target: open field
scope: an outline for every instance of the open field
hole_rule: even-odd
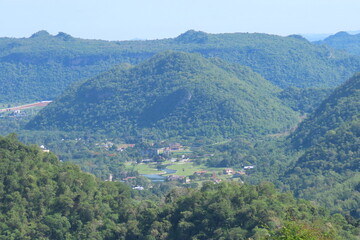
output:
[[[200,171],[206,171],[211,174],[215,172],[218,177],[220,171],[221,172],[226,168],[210,168],[204,165],[196,165],[192,162],[173,162],[167,161],[162,163],[162,165],[166,165],[166,169],[176,170],[176,171],[175,175],[186,176],[190,176],[194,174],[195,172]],[[139,164],[127,163],[126,166],[131,169],[138,171],[140,175],[147,174],[157,174],[167,176],[172,174],[165,174],[165,172],[164,171],[160,171],[156,169],[157,164],[155,163],[149,163],[145,164],[143,163]]]
[[[166,173],[164,171],[160,171],[156,169],[156,165],[155,163],[147,164],[141,163],[137,164],[129,163],[124,164],[130,169],[132,169],[138,171],[140,175],[149,174],[162,174]]]

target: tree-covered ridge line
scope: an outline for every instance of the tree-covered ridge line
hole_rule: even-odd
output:
[[[213,152],[212,156],[202,162],[213,167],[240,167],[248,165],[257,166],[242,179],[246,182],[255,184],[265,180],[273,182],[284,191],[293,190],[296,196],[317,202],[320,206],[326,206],[331,212],[344,214],[350,219],[358,219],[360,215],[360,188],[359,170],[360,154],[360,116],[359,91],[360,75],[356,74],[330,94],[328,94],[328,90],[312,89],[307,90],[291,89],[281,91],[280,96],[288,102],[291,107],[298,107],[297,99],[314,99],[313,93],[320,96],[329,95],[301,124],[287,139],[277,138],[272,140],[270,136],[256,139],[242,138],[235,138],[226,143],[203,148],[203,151]]]
[[[289,185],[296,195],[303,198],[315,200],[335,212],[341,212],[351,215],[356,218],[360,218],[360,180],[359,176],[360,148],[360,73],[356,74],[332,93],[309,118],[305,120],[290,138],[295,149],[303,149],[304,153],[300,156],[291,169],[283,176],[282,181]]]
[[[26,146],[17,141],[14,135],[0,138],[0,220],[0,237],[4,239],[196,239],[244,239],[248,238],[259,239],[291,239],[295,237],[301,237],[305,239],[357,239],[358,230],[355,222],[348,222],[341,214],[329,215],[326,210],[315,206],[307,201],[294,199],[290,193],[278,193],[271,184],[265,183],[255,186],[245,185],[237,183],[205,184],[200,190],[184,189],[175,189],[167,194],[162,203],[155,203],[150,200],[140,201],[132,199],[128,188],[121,183],[113,182],[101,182],[93,176],[82,172],[74,165],[60,162],[53,154],[43,152],[37,146]]]
[[[236,64],[231,64],[219,59],[205,59],[201,55],[172,51],[159,54],[137,66],[128,68],[116,68],[84,83],[77,88],[71,89],[58,100],[49,105],[26,126],[30,129],[45,130],[85,131],[101,131],[122,136],[140,136],[145,131],[149,132],[158,139],[174,136],[182,137],[187,136],[227,137],[241,134],[258,135],[269,133],[274,133],[291,128],[296,121],[296,113],[282,104],[280,100],[275,97],[280,90],[250,69]]]
[[[358,119],[360,118],[360,106],[359,102],[360,94],[360,73],[357,73],[351,78],[339,87],[326,99],[322,103],[312,115],[302,123],[292,138],[295,145],[299,147],[300,146],[307,147],[315,144],[319,137],[324,136],[329,130],[334,130],[342,125]]]
[[[335,34],[330,36],[329,36],[323,40],[314,42],[320,45],[327,45],[335,49],[339,50],[343,50],[352,54],[358,55],[359,57],[360,53],[360,34],[350,34],[346,32],[339,32]]]
[[[216,57],[252,68],[274,84],[283,88],[290,87],[332,87],[337,86],[359,69],[360,58],[343,52],[333,50],[328,47],[315,45],[297,36],[282,37],[273,35],[240,33],[226,34],[210,34],[190,30],[175,38],[169,39],[142,41],[112,41],[90,40],[75,38],[64,33],[53,36],[44,31],[39,32],[28,38],[0,38],[0,101],[5,103],[31,101],[49,99],[53,100],[72,84],[95,76],[100,73],[108,70],[121,63],[137,64],[151,57],[160,52],[171,50],[198,53],[208,58]]]

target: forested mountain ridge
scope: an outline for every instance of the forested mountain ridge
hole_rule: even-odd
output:
[[[226,34],[209,34],[192,30],[172,39],[141,41],[108,41],[79,39],[64,33],[60,33],[55,36],[43,31],[34,34],[29,38],[0,38],[0,102],[4,103],[54,99],[73,83],[92,77],[121,63],[137,64],[160,52],[171,50],[199,53],[205,57],[218,57],[225,60],[250,67],[275,84],[281,87],[333,87],[338,85],[359,69],[360,58],[322,46],[314,45],[298,36],[282,37],[273,35],[240,33]]]
[[[58,100],[49,105],[28,124],[27,128],[31,129],[46,130],[57,129],[69,131],[74,130],[101,131],[123,135],[140,135],[145,131],[162,137],[175,136],[206,136],[211,137],[218,136],[227,137],[242,134],[254,135],[280,131],[291,127],[296,121],[296,113],[284,105],[275,96],[279,89],[248,68],[235,64],[231,64],[219,59],[206,59],[197,54],[192,54],[180,52],[166,52],[157,55],[143,63],[131,68],[116,68],[84,83],[80,86],[70,90]]]
[[[93,176],[82,172],[74,165],[60,162],[53,154],[44,152],[36,146],[26,146],[17,141],[14,135],[0,138],[0,239],[104,239],[108,240],[117,239],[232,239],[295,239],[299,238],[308,240],[327,239],[343,239],[356,240],[359,233],[355,223],[350,223],[340,214],[331,216],[323,209],[303,200],[296,200],[288,193],[278,193],[271,184],[266,183],[256,186],[251,186],[238,183],[204,184],[201,190],[183,189],[175,189],[167,194],[163,203],[155,203],[151,201],[137,201],[131,198],[129,189],[120,182],[101,182]]]
[[[297,146],[307,147],[315,144],[318,139],[326,134],[326,133],[331,134],[330,130],[333,130],[339,127],[343,124],[349,123],[352,121],[357,121],[360,117],[360,106],[359,102],[360,96],[360,73],[357,73],[351,78],[338,88],[326,99],[323,102],[315,112],[301,124],[293,136],[293,143]]]
[[[309,118],[305,120],[295,132],[292,138],[294,146],[299,149],[303,148],[304,152],[296,162],[292,169],[285,174],[283,181],[289,184],[297,196],[317,201],[335,212],[342,212],[358,218],[360,217],[360,151],[360,74],[358,73],[333,92]]]
[[[324,40],[315,42],[316,44],[320,44],[324,45],[325,44],[335,49],[342,50],[344,50],[348,52],[356,55],[360,55],[360,34],[350,34],[346,32],[339,32],[326,38]]]

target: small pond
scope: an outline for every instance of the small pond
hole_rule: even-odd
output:
[[[145,175],[141,175],[148,178],[153,182],[164,182],[166,178],[166,176],[163,176],[164,174],[143,174]],[[165,174],[167,174],[172,174],[176,172],[176,170],[174,170],[165,168],[160,170],[165,172]]]

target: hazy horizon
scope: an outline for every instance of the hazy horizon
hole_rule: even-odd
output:
[[[292,34],[312,35],[317,34],[323,34],[327,35],[342,31],[350,32],[360,30],[358,25],[359,19],[357,11],[360,7],[360,2],[353,0],[319,0],[315,1],[305,0],[286,1],[280,0],[266,1],[262,0],[246,1],[225,0],[220,2],[212,0],[208,1],[201,0],[195,1],[185,0],[181,2],[171,2],[163,0],[146,1],[140,0],[129,2],[123,2],[111,0],[105,0],[100,2],[93,0],[87,1],[83,0],[73,1],[66,0],[62,1],[55,1],[37,0],[33,1],[17,0],[0,0],[0,20],[5,24],[0,30],[0,37],[28,37],[40,30],[45,30],[54,35],[61,31],[78,38],[112,40],[154,39],[173,38],[186,31],[192,29],[209,33],[259,32],[284,36]]]

